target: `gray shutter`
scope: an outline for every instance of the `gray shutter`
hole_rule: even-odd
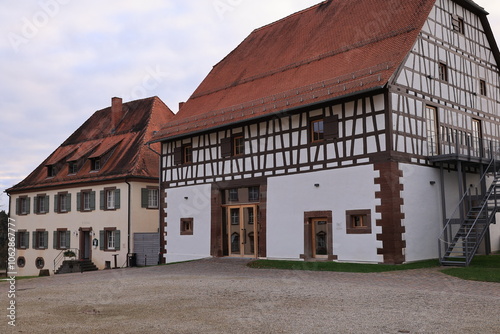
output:
[[[105,210],[105,192],[106,191],[102,190],[100,192],[100,210]]]
[[[69,249],[71,248],[71,232],[69,231],[64,232],[66,233],[66,248]]]
[[[34,249],[38,248],[36,246],[36,233],[38,232],[34,231],[32,233],[32,248]]]
[[[116,189],[115,192],[115,209],[119,209],[120,207],[120,189]]]
[[[19,232],[15,232],[14,235],[15,233],[15,248],[19,249],[20,247],[20,243]]]
[[[183,163],[182,154],[183,156],[183,151],[182,147],[178,147],[174,149],[174,165],[178,165]]]
[[[67,213],[68,212],[72,211],[71,210],[71,195],[69,192],[66,197],[67,204],[66,202]]]
[[[96,209],[96,202],[95,204],[96,199],[96,195],[95,191],[91,191],[90,194],[90,210],[93,211]]]
[[[33,210],[34,208],[33,212],[36,214],[38,214],[38,209],[37,204],[38,200],[38,196],[35,196],[34,199],[34,203]]]
[[[149,190],[146,188],[142,188],[141,191],[141,207],[143,208],[147,208],[148,206],[148,200]]]
[[[59,205],[59,195],[54,195],[54,212],[57,213],[59,212],[58,203]]]
[[[29,247],[29,232],[24,232],[23,235],[25,239],[24,242],[24,246],[25,244],[27,250]]]
[[[77,211],[82,211],[81,208],[81,192],[78,192],[77,195]]]
[[[331,140],[338,139],[339,135],[339,119],[338,115],[335,115],[324,118],[324,136],[325,140]]]
[[[30,197],[27,197],[26,200],[26,206],[27,210],[26,214],[30,214],[31,204]]]
[[[100,230],[99,232],[99,236],[100,250],[104,250],[105,249],[104,245],[105,241],[105,232],[104,230]]]
[[[53,234],[53,248],[56,249],[58,248],[57,245],[58,247],[57,242],[57,236],[58,232],[56,231],[54,231]]]
[[[16,198],[16,215],[20,215],[21,210],[20,207],[20,198]],[[18,240],[17,238],[16,236],[16,240]]]
[[[222,138],[221,141],[221,156],[224,157],[228,157],[232,156],[232,138],[230,137],[228,138]]]
[[[115,232],[114,230],[115,240],[115,250],[120,250],[120,230],[116,230]]]
[[[44,231],[43,234],[44,232],[44,241],[45,245],[44,243],[43,248],[48,249],[48,231]]]
[[[46,195],[48,196],[45,196],[43,200],[45,201],[45,209],[46,209],[45,213],[49,213],[50,211],[49,207],[50,201],[49,202],[50,196]]]

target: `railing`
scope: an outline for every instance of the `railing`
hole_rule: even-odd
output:
[[[430,157],[443,155],[446,156],[453,156],[453,155],[471,158],[483,159],[487,160],[500,158],[500,142],[493,140],[476,137],[464,132],[455,132],[457,134],[441,136],[439,141],[436,136],[428,137],[428,143],[427,152]]]
[[[75,249],[69,249],[61,250],[61,251],[55,258],[53,262],[54,262],[54,274],[58,268],[58,267],[62,261],[63,261],[66,256],[64,255],[65,253],[70,251],[74,253],[76,255],[71,257],[73,257],[77,259],[79,258],[79,249]]]
[[[483,183],[487,175],[493,173],[495,179],[480,202],[479,210],[474,217],[470,217],[470,219],[474,218],[472,225],[468,226],[464,224],[467,218],[466,216],[472,208],[472,199],[479,196],[472,196],[469,189],[464,193],[457,206],[453,212],[450,219],[448,219],[438,239],[439,247],[439,257],[442,262],[446,256],[450,256],[460,239],[460,229],[464,229],[464,236],[462,236],[462,247],[467,266],[469,264],[479,245],[479,241],[483,237],[487,227],[495,217],[498,206],[497,179],[497,173],[496,160],[492,159],[481,178],[479,184]],[[478,227],[480,219],[485,221],[485,227],[481,231]],[[491,206],[492,195],[494,200],[494,205]],[[474,242],[470,241],[472,237],[475,237]],[[474,230],[475,234],[471,235]]]

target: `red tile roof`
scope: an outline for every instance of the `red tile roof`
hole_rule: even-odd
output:
[[[391,1],[385,0],[329,0],[253,31],[239,46],[216,65],[190,98],[182,107],[172,122],[165,125],[153,139],[158,141],[266,115],[386,85],[412,47],[436,0]]]
[[[154,132],[160,129],[161,125],[169,122],[174,115],[168,107],[157,97],[146,99],[123,103],[123,116],[117,124],[113,124],[111,107],[97,111],[58,148],[27,177],[18,184],[6,191],[10,193],[42,188],[55,187],[61,188],[84,182],[98,182],[123,178],[131,178],[136,177],[154,180],[158,180],[158,156],[144,145],[151,140]],[[102,166],[100,170],[91,172],[91,165],[89,159],[99,157],[106,160],[101,162]],[[81,167],[76,174],[69,174],[68,162],[78,161]],[[48,177],[46,166],[55,166],[56,173],[54,177]],[[154,148],[159,152],[159,145]]]

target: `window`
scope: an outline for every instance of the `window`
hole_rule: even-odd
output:
[[[310,128],[311,142],[315,142],[320,141],[324,139],[324,123],[323,119],[318,119],[310,122]]]
[[[157,209],[159,206],[159,191],[157,187],[147,187],[149,188],[145,188],[141,189],[141,207],[151,209]]]
[[[487,94],[486,81],[484,80],[480,80],[480,95],[485,96],[487,96]]]
[[[54,211],[57,213],[66,213],[71,211],[71,194],[70,194],[66,192],[61,192],[55,195],[54,196]]]
[[[49,198],[50,197],[45,194],[40,194],[36,196],[35,197],[35,204],[34,208],[35,214],[45,214],[49,212]]]
[[[98,156],[97,158],[92,158],[91,161],[91,171],[97,171],[101,169],[101,160]]]
[[[448,67],[447,65],[443,63],[439,63],[439,79],[443,81],[448,81]]]
[[[233,155],[235,156],[244,154],[244,139],[243,135],[239,135],[234,137],[233,138]]]
[[[120,208],[120,189],[116,189],[116,187],[111,187],[113,188],[105,188],[104,190],[100,191],[100,209],[103,210],[116,210]]]
[[[37,230],[33,232],[33,248],[36,249],[47,249],[48,247],[48,232],[42,229],[43,230]]]
[[[53,240],[53,248],[55,249],[59,249],[61,250],[70,248],[70,242],[71,232],[66,229],[57,229],[57,231],[54,231]]]
[[[193,149],[191,144],[186,144],[188,145],[183,145],[182,147],[178,147],[174,149],[174,165],[177,165],[191,163],[193,162]]]
[[[254,202],[259,201],[260,194],[259,189],[259,187],[251,187],[249,188],[248,189],[248,193],[249,201]]]
[[[17,265],[19,268],[23,268],[25,266],[26,262],[25,258],[23,256],[19,256],[21,257],[18,257],[17,261]]]
[[[47,170],[47,177],[54,177],[56,173],[55,168],[56,167],[52,165],[48,165],[46,166]]]
[[[453,30],[461,34],[464,34],[464,19],[456,15],[452,15],[452,24]]]
[[[235,189],[230,189],[228,193],[228,197],[230,202],[233,202],[238,201],[238,189],[234,188]]]
[[[115,251],[120,250],[120,231],[115,228],[104,228],[106,229],[100,231],[100,238],[99,242],[101,251],[102,250],[109,251]]]
[[[426,106],[426,115],[427,137],[427,147],[429,156],[437,155],[439,151],[439,143],[438,141],[439,137],[437,123],[438,125],[437,116],[437,108],[430,106]]]
[[[78,171],[78,165],[76,161],[71,161],[69,162],[68,163],[68,174],[76,174]]]
[[[230,212],[231,225],[238,225],[240,224],[240,220],[239,218],[240,212],[239,208],[232,208],[231,207]]]
[[[25,230],[18,230],[16,233],[16,248],[19,249],[28,249],[29,247],[29,233]]]
[[[187,145],[183,147],[183,162],[186,163],[192,163],[193,159],[192,145]]]
[[[89,190],[82,190],[81,192],[77,193],[77,211],[83,212],[96,210],[95,209],[95,191]]]
[[[19,215],[26,215],[30,213],[30,198],[26,196],[22,196],[16,199],[16,214]]]
[[[347,210],[346,213],[346,234],[371,234],[371,210]]]
[[[230,137],[221,139],[221,157],[229,157],[234,156],[243,155],[245,151],[245,142],[243,134],[235,134]]]
[[[180,221],[180,235],[193,235],[193,225],[194,219],[192,218],[181,218]]]
[[[45,264],[44,259],[41,257],[37,257],[35,261],[35,266],[36,264],[37,269],[43,269]]]

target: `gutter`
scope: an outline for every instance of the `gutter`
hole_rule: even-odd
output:
[[[127,205],[128,213],[128,234],[127,253],[127,265],[130,266],[130,265],[128,262],[128,257],[130,253],[131,247],[130,248],[131,240],[131,185],[127,179],[125,179],[125,182],[128,186],[128,207]]]

